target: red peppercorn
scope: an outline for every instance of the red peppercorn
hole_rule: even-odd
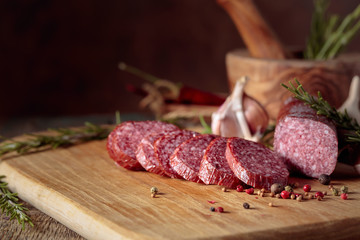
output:
[[[236,188],[237,193],[238,192],[242,192],[243,190],[243,186],[242,185],[238,185]]]
[[[284,190],[284,191],[281,192],[281,197],[284,199],[288,199],[290,195],[290,192]]]
[[[311,186],[307,184],[303,186],[303,190],[306,192],[310,192],[311,188]]]
[[[315,194],[315,198],[321,197],[322,199],[324,196],[325,195],[321,192],[316,192]]]
[[[221,213],[225,211],[224,210],[222,207],[218,207],[216,210],[216,211]]]
[[[245,190],[247,194],[253,194],[254,192],[254,188],[250,188]]]
[[[348,196],[348,194],[344,193],[343,194],[342,192],[341,197],[343,200],[347,200]]]
[[[294,193],[296,197],[296,198],[300,196],[301,195],[303,194],[298,193]]]

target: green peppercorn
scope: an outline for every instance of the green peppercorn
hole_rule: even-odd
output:
[[[151,190],[150,190],[152,195],[156,195],[158,193],[158,189],[156,187],[152,187]]]
[[[250,207],[250,205],[249,204],[245,202],[243,205],[243,206],[245,209],[249,209]]]
[[[339,193],[337,189],[336,188],[332,188],[332,192],[333,196],[339,196]]]
[[[343,193],[348,193],[348,187],[344,186],[342,186],[340,190],[342,194]]]
[[[289,186],[285,186],[285,191],[289,192],[293,192],[293,188],[292,187],[288,185]]]
[[[325,185],[329,185],[331,181],[331,179],[329,175],[325,174],[321,174],[319,177],[319,179],[318,179],[321,184]]]

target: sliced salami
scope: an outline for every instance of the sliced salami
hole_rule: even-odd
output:
[[[173,169],[181,176],[185,179],[189,181],[198,182],[202,182],[199,177],[199,173],[200,165],[206,149],[212,140],[213,140],[217,137],[214,135],[206,134],[204,135],[200,135],[189,139],[177,147],[173,154],[170,158],[170,164]]]
[[[107,141],[107,149],[110,156],[117,164],[127,169],[132,170],[143,170],[143,168],[140,164],[136,159],[135,152],[141,140],[148,135],[153,133],[160,132],[164,132],[168,131],[172,129],[174,130],[178,129],[176,126],[171,124],[157,121],[141,121],[137,122],[133,121],[130,121],[119,124],[109,135]]]
[[[142,139],[139,145],[138,146],[136,153],[136,158],[143,168],[149,172],[150,172],[164,176],[168,176],[164,173],[164,171],[156,157],[154,150],[154,145],[156,140],[163,136],[167,134],[179,132],[181,132],[181,130],[171,130],[173,131],[169,131],[162,133],[154,133]]]
[[[246,184],[258,188],[262,188],[269,189],[273,183],[278,183],[286,185],[288,181],[289,173],[286,166],[280,156],[279,156],[274,152],[261,144],[243,139],[239,138],[229,138],[227,142],[226,157],[230,167],[237,177]]]
[[[278,154],[284,158],[286,163],[290,170],[298,172],[307,176],[317,178],[322,174],[330,175],[334,170],[336,165],[338,154],[338,144],[336,126],[325,117],[317,114],[315,110],[312,109],[299,100],[291,98],[285,104],[281,110],[278,117],[274,135],[274,149]]]
[[[182,143],[187,140],[200,134],[198,133],[184,130],[180,133],[177,133],[165,135],[156,140],[154,144],[154,148],[156,159],[166,175],[172,178],[175,178],[182,179],[182,176],[181,176],[171,167],[170,162],[170,157],[174,152],[177,147]]]
[[[224,186],[230,188],[234,188],[238,185],[243,183],[235,175],[229,166],[228,162],[227,162],[225,154],[227,145],[227,138],[221,137],[213,140],[209,145],[206,150],[200,166],[199,173],[199,178],[206,184],[215,184]]]

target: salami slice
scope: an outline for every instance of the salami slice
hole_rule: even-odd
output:
[[[307,176],[317,178],[322,174],[330,175],[334,170],[336,165],[338,153],[338,144],[336,126],[325,117],[317,114],[315,110],[312,109],[299,100],[291,98],[285,104],[281,110],[278,117],[274,135],[274,149],[279,155],[283,157],[290,170],[298,172]]]
[[[200,165],[206,149],[212,140],[217,136],[214,135],[207,134],[203,135],[200,135],[189,139],[177,147],[173,154],[170,158],[170,164],[173,169],[181,176],[185,179],[189,181],[198,182],[202,182],[199,176],[199,171]]]
[[[199,173],[199,178],[206,184],[215,184],[224,186],[230,188],[234,188],[238,185],[243,183],[235,175],[229,166],[228,162],[227,162],[225,154],[227,145],[227,138],[221,137],[222,138],[217,138],[212,141],[209,145],[206,150],[200,166]]]
[[[167,176],[164,172],[157,159],[154,150],[154,144],[156,140],[163,136],[167,134],[179,132],[181,132],[181,130],[175,130],[170,131],[167,131],[163,133],[154,133],[142,139],[139,145],[138,146],[136,153],[136,158],[143,168],[149,172],[150,172],[164,176]]]
[[[178,129],[176,126],[171,124],[157,121],[130,121],[119,124],[109,135],[107,141],[107,149],[110,157],[119,165],[127,169],[132,170],[143,170],[143,168],[140,164],[136,159],[135,152],[142,138],[152,133],[168,131],[171,129],[175,130]]]
[[[166,175],[172,178],[175,178],[182,179],[182,176],[181,176],[171,167],[170,162],[170,157],[174,152],[177,147],[182,143],[187,140],[200,134],[198,133],[184,130],[180,133],[177,133],[165,135],[156,140],[154,144],[154,150],[156,158],[159,164],[163,170]]]
[[[239,138],[229,138],[227,142],[226,157],[230,167],[237,177],[246,184],[258,188],[262,188],[269,189],[273,183],[279,183],[285,186],[287,184],[289,173],[286,166],[280,156],[279,156],[274,152],[261,144],[243,139]]]

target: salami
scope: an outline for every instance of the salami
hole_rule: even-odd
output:
[[[168,131],[172,129],[174,130],[178,129],[176,126],[171,124],[157,121],[141,121],[137,122],[133,121],[130,121],[119,124],[109,135],[107,141],[107,149],[110,157],[119,165],[127,169],[132,170],[144,170],[140,163],[136,159],[135,152],[142,138],[152,133]]]
[[[183,132],[165,135],[157,139],[154,144],[154,150],[156,158],[159,164],[163,170],[166,175],[172,178],[175,178],[182,179],[182,176],[181,176],[171,167],[170,162],[170,157],[174,152],[177,147],[182,143],[187,140],[200,134],[198,133],[184,130]]]
[[[148,136],[143,138],[138,146],[136,153],[136,158],[143,168],[149,172],[150,172],[164,176],[167,176],[164,172],[157,159],[154,150],[154,144],[156,140],[165,135],[171,133],[179,132],[182,130],[173,130],[171,131],[167,131],[160,133],[154,133]]]
[[[200,135],[189,139],[177,147],[173,154],[170,158],[170,164],[173,169],[181,176],[185,179],[189,181],[198,182],[202,182],[199,176],[199,171],[200,165],[206,149],[210,143],[215,137],[215,135],[206,134],[204,135]]]
[[[336,126],[325,117],[317,114],[315,110],[312,109],[299,100],[290,97],[281,110],[278,117],[274,135],[274,149],[278,154],[284,158],[285,162],[290,170],[298,172],[307,176],[317,178],[322,174],[330,175],[334,170],[336,165],[338,153],[338,144]]]
[[[209,145],[206,150],[200,166],[199,173],[199,178],[206,184],[215,184],[224,186],[230,188],[234,188],[242,182],[238,179],[230,168],[225,156],[226,149],[227,145],[227,138],[221,137],[222,138],[217,138],[212,141]]]
[[[285,185],[287,184],[289,173],[282,159],[274,152],[261,144],[243,139],[242,138],[228,138],[226,152],[226,158],[231,169],[238,178],[246,184],[258,188],[262,188],[269,189],[273,183],[279,183]]]

